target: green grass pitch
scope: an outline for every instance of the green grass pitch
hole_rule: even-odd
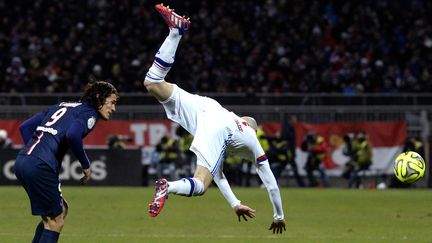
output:
[[[202,197],[188,198],[171,195],[161,214],[155,218],[149,218],[147,211],[147,205],[153,194],[153,188],[125,187],[63,187],[63,194],[70,204],[70,210],[59,242],[88,242],[92,243],[127,242],[189,242],[249,242],[417,242],[432,242],[432,194],[430,190],[359,190],[337,189],[281,189],[288,230],[281,235],[273,235],[268,229],[272,219],[272,208],[266,190],[257,188],[233,188],[238,197],[246,204],[257,210],[257,217],[246,222],[238,222],[233,211],[216,188],[212,188]],[[31,242],[34,230],[40,218],[31,215],[27,197],[22,187],[10,187],[2,186],[0,190],[0,243],[17,242]]]

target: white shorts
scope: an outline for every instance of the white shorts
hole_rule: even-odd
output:
[[[252,128],[243,126],[239,120],[244,121],[231,112],[222,107],[218,102],[210,98],[188,93],[174,84],[174,89],[172,95],[165,101],[161,102],[169,119],[179,124],[195,137],[190,148],[197,156],[197,164],[207,168],[213,176],[218,172],[222,165],[224,159],[224,155],[227,149],[236,154],[248,160],[255,161],[260,157],[265,156],[264,153]]]

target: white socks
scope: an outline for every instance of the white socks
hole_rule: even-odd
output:
[[[189,196],[187,197],[201,195],[204,193],[204,185],[200,180],[193,178],[185,178],[176,181],[168,182],[168,193],[173,193],[178,195]]]
[[[155,57],[155,59],[146,76],[146,80],[153,82],[162,82],[169,71],[175,59],[175,53],[182,36],[179,29],[175,28],[170,28],[170,32],[161,46]]]

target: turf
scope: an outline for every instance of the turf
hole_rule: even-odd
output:
[[[59,242],[129,242],[201,242],[342,242],[432,242],[432,205],[432,193],[428,190],[358,190],[336,189],[281,189],[287,223],[287,231],[281,235],[273,235],[268,229],[272,219],[272,209],[265,189],[253,188],[234,188],[235,193],[246,204],[257,210],[257,217],[247,222],[238,222],[234,213],[217,189],[211,188],[203,197],[191,198],[171,196],[162,213],[157,218],[149,218],[147,211],[147,205],[153,193],[153,188],[103,187],[63,187],[63,193],[71,207]],[[40,218],[31,216],[27,196],[21,187],[4,187],[0,188],[0,242],[31,242],[34,230]]]

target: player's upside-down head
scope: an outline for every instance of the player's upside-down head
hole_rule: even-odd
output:
[[[255,133],[258,129],[258,126],[256,120],[252,117],[248,116],[245,116],[241,117],[241,118],[246,121],[253,130],[255,130]]]

